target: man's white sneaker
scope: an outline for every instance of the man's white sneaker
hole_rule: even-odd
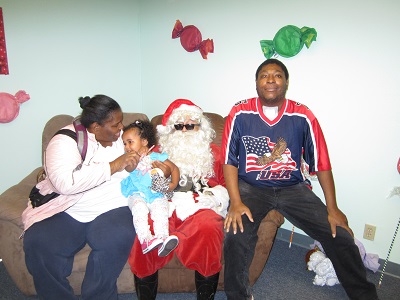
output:
[[[162,244],[159,248],[158,251],[158,255],[161,257],[167,256],[169,254],[176,248],[179,242],[178,236],[172,235],[170,236],[169,236],[165,239],[164,240]]]

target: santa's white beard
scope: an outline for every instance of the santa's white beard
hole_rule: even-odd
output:
[[[160,136],[159,142],[162,151],[167,153],[170,160],[178,166],[181,176],[184,175],[196,178],[203,178],[210,177],[214,175],[213,165],[214,161],[213,155],[210,147],[210,143],[205,136],[204,132],[201,129],[197,131],[174,131],[164,136]]]

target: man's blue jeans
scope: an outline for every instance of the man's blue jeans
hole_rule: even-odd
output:
[[[310,189],[307,185],[303,183],[285,187],[256,187],[239,180],[239,188],[242,201],[251,211],[254,222],[250,222],[246,215],[242,216],[244,231],[242,234],[238,229],[237,234],[233,234],[232,228],[225,235],[224,248],[225,268],[224,272],[225,276],[224,280],[225,290],[228,300],[238,300],[251,299],[251,288],[249,284],[249,268],[253,258],[256,243],[258,238],[257,233],[260,223],[270,210],[275,209],[282,213],[285,218],[312,238],[320,242],[326,254],[332,262],[339,280],[344,288],[350,299],[378,299],[375,285],[367,281],[365,269],[357,246],[352,236],[343,228],[337,227],[336,239],[332,237],[326,206]]]

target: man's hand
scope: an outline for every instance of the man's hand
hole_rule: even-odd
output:
[[[348,225],[348,221],[346,216],[340,209],[336,208],[334,209],[328,209],[328,222],[330,223],[332,235],[335,239],[336,235],[336,227],[339,226],[345,229],[350,233],[353,238],[354,236],[353,232],[351,229]]]
[[[351,229],[348,225],[348,221],[346,215],[338,208],[336,200],[335,189],[332,171],[328,170],[326,171],[318,171],[317,174],[318,179],[324,193],[327,208],[328,216],[328,222],[330,223],[331,231],[333,238],[337,237],[336,236],[336,227],[339,226],[345,229],[354,237],[354,235]]]
[[[240,232],[244,231],[242,220],[242,215],[247,215],[247,216],[251,222],[254,222],[249,208],[241,202],[242,203],[233,206],[231,205],[228,212],[224,222],[224,228],[228,233],[231,225],[232,225],[233,233],[235,234],[237,233],[237,229],[239,226]]]

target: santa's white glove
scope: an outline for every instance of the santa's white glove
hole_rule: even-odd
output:
[[[175,207],[176,214],[179,219],[184,220],[189,216],[195,213],[199,208],[196,204],[193,198],[193,192],[189,191],[185,192],[174,192],[174,194],[172,198],[172,202]]]
[[[220,185],[218,185],[212,188],[204,188],[203,192],[198,194],[200,195],[196,199],[202,208],[208,208],[213,210],[224,218],[226,217],[227,212],[227,208],[229,204],[229,195],[227,189]]]

